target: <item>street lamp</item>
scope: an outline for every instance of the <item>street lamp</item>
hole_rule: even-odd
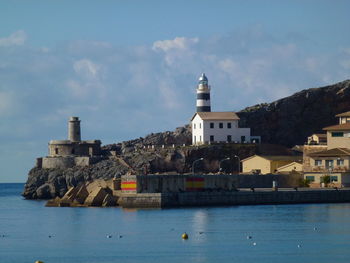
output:
[[[194,176],[194,171],[195,165],[196,163],[203,160],[205,158],[202,158],[195,160],[192,165],[192,173]]]
[[[239,156],[235,155],[233,156],[238,159],[238,175],[240,172],[240,160]]]
[[[223,171],[222,170],[221,166],[222,162],[229,160],[231,159],[228,157],[227,158],[220,160],[219,165],[219,172]]]

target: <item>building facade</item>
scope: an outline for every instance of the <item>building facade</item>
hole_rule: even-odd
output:
[[[304,160],[303,164],[304,178],[309,181],[312,187],[319,187],[329,185],[339,187],[350,186],[350,112],[346,112],[335,116],[339,118],[338,124],[336,125],[325,127],[323,130],[327,132],[327,146],[313,145],[304,146]]]
[[[255,155],[242,160],[242,172],[249,174],[253,173],[258,174],[274,174],[278,173],[278,168],[282,168],[280,172],[290,172],[299,170],[297,163],[302,163],[302,156],[263,156]]]
[[[312,135],[308,137],[308,145],[327,145],[327,135],[326,133],[324,134],[312,134]]]
[[[250,134],[250,128],[239,128],[238,122],[240,118],[233,112],[197,112],[191,120],[192,130],[192,144],[196,145],[212,143],[232,142],[243,143],[251,141]]]

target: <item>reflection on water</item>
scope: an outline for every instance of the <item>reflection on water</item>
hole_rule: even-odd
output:
[[[24,185],[7,186],[0,183],[0,262],[34,262],[39,259],[45,262],[104,262],[190,262],[290,262],[301,261],[310,262],[348,262],[350,258],[349,246],[350,242],[350,204],[331,204],[244,206],[142,210],[111,208],[45,208],[43,202],[23,200],[19,195]],[[182,232],[189,233],[189,239],[184,241],[181,237]]]

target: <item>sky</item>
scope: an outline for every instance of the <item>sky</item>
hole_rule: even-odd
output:
[[[171,130],[188,123],[195,110],[195,90],[200,73],[205,72],[212,88],[211,101],[213,111],[238,111],[246,107],[265,102],[270,102],[304,89],[323,86],[350,79],[350,1],[334,0],[295,0],[291,1],[229,0],[144,1],[124,0],[81,1],[51,0],[0,0],[0,149],[0,182],[25,182],[29,170],[35,165],[35,158],[48,155],[47,145],[50,139],[65,139],[67,135],[67,121],[70,116],[81,117],[82,139],[101,139],[103,144],[115,143],[144,136],[150,133]]]

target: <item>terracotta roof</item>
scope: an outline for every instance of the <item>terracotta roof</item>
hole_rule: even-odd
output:
[[[235,112],[196,112],[191,119],[191,121],[193,120],[197,113],[203,120],[239,120],[239,118]]]
[[[285,161],[298,162],[302,162],[303,156],[289,156],[285,155],[275,156],[256,155],[254,155],[252,156],[242,160],[242,162],[252,158],[255,157],[259,157],[272,161]]]
[[[341,124],[330,126],[323,128],[323,130],[328,130],[326,131],[331,130],[331,131],[334,130],[332,131],[336,130],[334,131],[350,130],[350,123],[343,123],[345,124]]]
[[[328,150],[313,153],[309,154],[309,156],[314,157],[326,157],[343,156],[349,156],[350,154],[350,149],[344,148],[336,148]]]
[[[336,115],[336,117],[350,117],[350,111],[342,113]]]

